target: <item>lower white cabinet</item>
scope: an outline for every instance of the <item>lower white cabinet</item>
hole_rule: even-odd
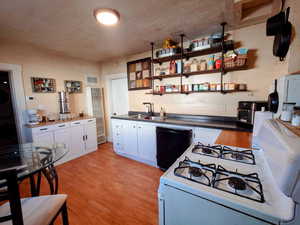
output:
[[[189,127],[179,126],[167,124],[160,124],[127,120],[112,119],[112,123],[113,145],[115,152],[121,155],[155,166],[157,165],[156,158],[156,150],[157,146],[156,139],[156,127],[167,127],[177,129],[193,129],[193,142],[200,142],[204,144],[214,144],[216,140],[220,134],[221,130],[217,129],[197,127]]]
[[[56,144],[64,144],[68,150],[68,153],[57,163],[62,163],[81,156],[90,152],[97,150],[98,147],[97,140],[96,119],[88,119],[75,121],[56,124],[47,126],[43,126],[32,128],[28,128],[28,142],[32,142],[37,145],[44,146],[52,146]]]
[[[125,121],[125,122],[123,126],[124,133],[123,131],[124,139],[124,152],[129,155],[136,156],[138,156],[138,149],[137,130],[137,124],[129,121]]]
[[[145,160],[152,162],[156,162],[156,128],[154,125],[150,124],[140,124],[139,123],[137,132],[138,148],[138,153],[139,157]]]
[[[33,142],[39,145],[52,146],[54,143],[54,137],[52,131],[47,131],[49,132],[44,132],[33,135]]]

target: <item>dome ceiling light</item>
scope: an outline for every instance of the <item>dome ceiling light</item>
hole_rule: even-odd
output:
[[[116,10],[108,8],[99,8],[101,9],[97,9],[94,11],[94,15],[97,21],[102,24],[108,26],[116,25],[119,22],[120,18],[120,14]]]

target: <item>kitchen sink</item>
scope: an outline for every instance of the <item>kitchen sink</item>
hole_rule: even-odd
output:
[[[129,117],[137,119],[153,120],[162,120],[166,119],[166,117],[165,117],[162,119],[158,116],[147,116],[143,115],[139,117],[138,115],[134,115]]]

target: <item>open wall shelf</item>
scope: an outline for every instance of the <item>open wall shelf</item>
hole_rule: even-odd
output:
[[[154,95],[158,95],[163,96],[161,95],[177,94],[187,94],[185,95],[196,93],[221,93],[225,94],[229,93],[246,92],[251,92],[248,90],[222,90],[224,91],[218,90],[209,90],[205,91],[196,91],[180,92],[181,91],[177,92],[167,92],[161,93],[157,92],[151,93],[145,93],[147,94]]]
[[[222,69],[212,69],[214,70],[209,70],[199,71],[184,73],[181,75],[180,73],[164,75],[150,77],[148,78],[153,80],[157,79],[160,80],[170,78],[179,77],[183,76],[186,77],[198,75],[203,75],[217,73],[221,73],[222,71]],[[229,68],[225,68],[224,71],[225,73],[228,72],[234,71],[245,70],[249,68],[245,65],[244,66],[240,66]]]
[[[222,30],[222,34],[220,42],[214,44],[214,46],[209,48],[196,51],[189,51],[184,48],[183,42],[184,34],[180,34],[181,38],[180,46],[181,52],[171,56],[164,57],[158,58],[154,58],[154,44],[152,41],[151,46],[152,55],[151,58],[151,68],[152,74],[147,79],[151,80],[152,86],[152,92],[147,94],[157,95],[176,94],[181,94],[204,93],[222,93],[222,94],[238,92],[247,92],[247,90],[225,90],[224,86],[223,77],[227,72],[235,71],[244,70],[248,69],[247,65],[239,66],[235,66],[230,68],[226,68],[224,63],[225,53],[230,50],[234,50],[234,40],[229,40],[225,41],[225,27],[226,23],[225,22],[221,24]],[[180,78],[180,88],[183,84],[183,78],[186,77],[200,75],[212,74],[216,74],[220,72],[220,82],[221,90],[196,91],[184,92],[179,91],[175,92],[167,92],[161,93],[153,91],[155,86],[154,83],[156,79],[160,80],[170,78]],[[218,69],[200,71],[190,72],[186,72],[181,71],[181,73],[170,74],[157,76],[153,76],[153,71],[154,64],[161,64],[165,62],[169,62],[173,60],[180,60],[182,66],[185,59],[189,61],[189,58],[195,57],[212,54],[216,53],[221,53],[221,67]]]
[[[160,63],[168,62],[174,60],[178,60],[182,58],[180,57],[186,58],[188,59],[192,57],[196,57],[206,55],[218,53],[221,53],[222,51],[222,45],[220,44],[221,45],[217,46],[201,50],[189,52],[184,52],[182,57],[180,53],[170,56],[158,58],[153,59],[153,63],[158,64],[156,63],[162,64]],[[224,43],[224,51],[232,50],[234,49],[234,45],[233,41],[227,41],[225,42]]]

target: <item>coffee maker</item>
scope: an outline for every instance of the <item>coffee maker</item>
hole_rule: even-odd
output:
[[[39,124],[40,117],[39,116],[37,113],[37,110],[35,109],[29,109],[28,111],[27,109],[28,120],[28,124],[30,125],[34,125]]]

